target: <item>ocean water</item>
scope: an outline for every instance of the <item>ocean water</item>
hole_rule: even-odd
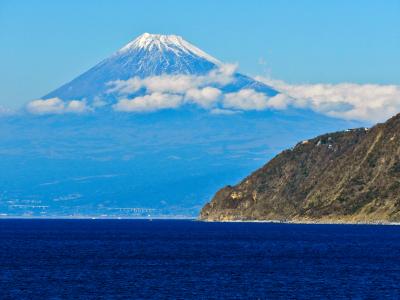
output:
[[[177,299],[350,299],[400,299],[400,226],[263,224],[259,223],[206,223],[190,221],[158,220],[151,221],[141,220],[9,220],[1,219],[0,224],[0,299],[7,299]]]

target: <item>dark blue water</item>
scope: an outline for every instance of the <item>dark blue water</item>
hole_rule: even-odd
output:
[[[96,299],[100,298],[123,299],[153,298],[186,299],[195,298],[222,299],[248,298],[253,299],[295,298],[302,299],[338,298],[372,299],[381,298],[398,299],[400,295],[400,226],[310,225],[243,223],[206,223],[187,221],[92,220],[0,220],[0,287],[1,299],[63,299],[67,298]]]

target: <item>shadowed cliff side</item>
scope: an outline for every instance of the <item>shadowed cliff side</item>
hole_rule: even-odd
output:
[[[310,222],[400,222],[400,217],[400,114],[369,129],[357,129],[327,134],[299,143],[292,149],[283,151],[264,166],[246,178],[236,186],[227,186],[218,191],[210,203],[206,204],[201,211],[200,219],[212,221],[233,220],[274,220]]]

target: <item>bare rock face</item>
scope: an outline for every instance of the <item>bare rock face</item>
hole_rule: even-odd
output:
[[[203,207],[200,216],[201,220],[215,221],[234,220],[270,220],[312,222],[400,222],[400,114],[381,124],[377,125],[370,129],[357,129],[327,134],[299,143],[292,149],[283,151],[264,166],[235,186],[227,186],[218,191],[212,200]]]

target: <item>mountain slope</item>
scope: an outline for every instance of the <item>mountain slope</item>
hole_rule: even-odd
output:
[[[400,114],[382,124],[378,124],[369,130],[360,129],[323,135],[313,139],[299,143],[293,149],[284,151],[234,187],[228,186],[217,192],[212,201],[203,207],[200,216],[201,220],[276,220],[309,221],[377,222],[382,221],[400,221]]]
[[[223,63],[186,41],[182,37],[174,35],[164,35],[144,33],[107,58],[86,72],[71,81],[51,92],[43,97],[45,99],[58,97],[64,100],[79,99],[85,99],[90,101],[98,97],[107,100],[111,102],[115,101],[117,95],[109,92],[110,87],[107,83],[118,80],[127,80],[133,77],[145,78],[150,76],[171,75],[204,75],[213,70],[220,67]],[[221,89],[226,92],[236,91],[245,88],[252,88],[257,91],[264,92],[270,96],[275,96],[278,92],[266,85],[240,73],[234,73],[234,82]]]

